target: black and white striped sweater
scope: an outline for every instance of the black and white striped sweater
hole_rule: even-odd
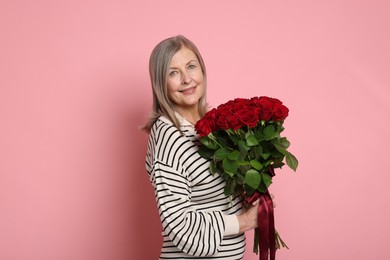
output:
[[[209,162],[198,154],[197,137],[193,126],[180,116],[182,135],[178,130],[167,118],[162,116],[156,122],[150,131],[146,159],[146,167],[153,187],[162,225],[163,246],[161,252],[160,259],[242,259],[245,248],[245,234],[238,234],[238,222],[235,214],[242,212],[241,203],[238,199],[231,201],[224,194],[224,180],[217,175],[213,176],[209,171]]]

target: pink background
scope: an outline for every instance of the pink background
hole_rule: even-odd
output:
[[[290,109],[285,132],[292,144],[291,150],[301,161],[296,174],[287,168],[278,171],[270,190],[276,197],[276,226],[291,249],[278,251],[276,259],[356,259],[390,259],[390,193],[389,188],[390,64],[390,1],[368,0],[220,1],[121,1],[53,0],[0,2],[0,260],[100,260],[157,259],[160,247],[160,226],[151,186],[144,168],[144,158],[147,136],[139,130],[152,106],[147,64],[149,55],[155,44],[164,38],[177,34],[185,35],[194,41],[202,52],[208,69],[208,101],[213,107],[232,98],[265,95],[280,98]],[[246,260],[258,258],[251,253],[252,233],[248,233]]]

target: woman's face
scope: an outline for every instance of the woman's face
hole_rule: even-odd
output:
[[[179,112],[192,112],[197,111],[199,99],[202,97],[204,89],[203,80],[203,74],[202,69],[196,55],[189,49],[183,46],[172,58],[169,68],[167,80],[168,91],[168,95],[172,102],[176,105]]]

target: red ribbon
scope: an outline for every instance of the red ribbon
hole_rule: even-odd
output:
[[[275,255],[276,251],[275,244],[275,233],[274,218],[273,203],[268,190],[266,193],[262,193],[256,192],[250,196],[245,198],[245,204],[249,205],[259,199],[258,210],[258,228],[257,228],[259,240],[259,245],[258,245],[260,249],[259,260],[268,260],[268,256],[270,255],[270,260],[275,260]]]

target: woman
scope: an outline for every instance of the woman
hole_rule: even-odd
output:
[[[218,175],[213,176],[209,171],[209,162],[198,154],[197,136],[193,126],[206,112],[207,108],[206,97],[206,69],[202,58],[196,46],[188,39],[180,35],[163,40],[157,45],[152,52],[149,62],[149,69],[153,92],[153,113],[149,121],[144,128],[149,134],[148,148],[146,158],[146,168],[153,186],[162,225],[163,244],[160,259],[242,259],[245,248],[245,231],[255,228],[257,224],[257,202],[244,211],[241,202],[238,198],[232,201],[224,195],[224,180]]]

